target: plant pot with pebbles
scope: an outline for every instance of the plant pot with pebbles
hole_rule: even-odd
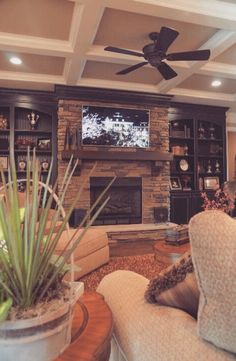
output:
[[[109,186],[104,191],[84,217],[81,223],[72,236],[68,232],[68,241],[63,251],[55,256],[55,251],[63,231],[69,230],[68,220],[79,199],[83,186],[82,185],[68,211],[64,210],[63,203],[76,163],[71,172],[72,158],[65,173],[59,198],[55,193],[56,185],[53,189],[49,187],[52,168],[52,161],[49,168],[46,183],[41,183],[41,166],[34,150],[32,155],[29,148],[26,163],[26,180],[18,180],[14,157],[11,154],[7,182],[3,169],[1,169],[1,177],[3,185],[0,189],[0,361],[52,361],[69,345],[71,338],[71,328],[74,306],[79,297],[83,292],[83,284],[74,282],[74,272],[73,253],[89,227],[109,200],[108,197],[100,207],[99,205]],[[18,186],[21,181],[25,182],[25,190],[23,203],[18,192]],[[66,283],[63,279],[67,271],[71,271],[71,283]],[[54,211],[52,216],[51,209],[54,203]]]

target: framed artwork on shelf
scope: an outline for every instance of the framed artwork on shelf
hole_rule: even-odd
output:
[[[170,189],[173,190],[182,190],[182,186],[180,180],[180,178],[178,177],[170,177]]]
[[[204,189],[207,190],[216,190],[220,187],[219,178],[218,176],[214,176],[210,177],[204,177]]]
[[[51,139],[49,138],[39,138],[37,142],[37,148],[43,150],[47,150],[51,149]]]
[[[0,165],[4,171],[8,169],[8,156],[0,156]]]

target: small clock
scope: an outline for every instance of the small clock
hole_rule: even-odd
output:
[[[185,159],[181,159],[179,162],[179,166],[180,170],[185,172],[189,170],[189,164],[187,160]]]

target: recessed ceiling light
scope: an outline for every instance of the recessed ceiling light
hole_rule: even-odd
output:
[[[10,60],[11,63],[15,65],[18,65],[22,64],[22,60],[20,58],[16,57],[11,57]]]
[[[214,87],[218,87],[223,83],[219,80],[215,80],[213,81],[212,81],[211,85]]]

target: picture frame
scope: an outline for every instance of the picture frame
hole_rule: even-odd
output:
[[[178,177],[170,177],[170,190],[182,190],[182,186],[180,180],[180,178]]]
[[[219,177],[217,176],[212,176],[210,177],[204,177],[204,189],[207,190],[216,190],[220,188],[220,186]]]
[[[38,138],[37,143],[37,148],[43,150],[50,150],[51,148],[51,138]]]
[[[1,164],[4,171],[6,171],[8,168],[8,156],[0,156],[0,164]]]

